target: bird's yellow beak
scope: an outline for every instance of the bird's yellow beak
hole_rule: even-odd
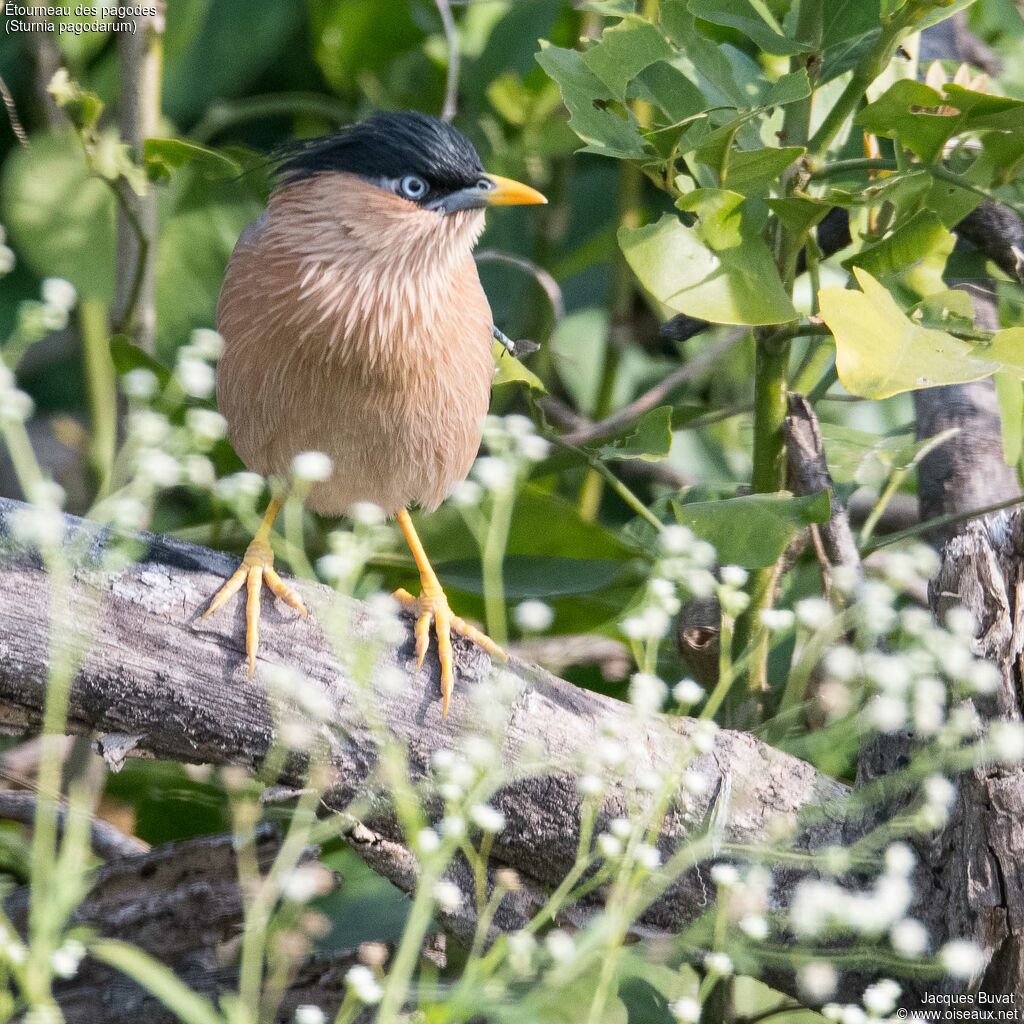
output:
[[[487,178],[494,183],[495,188],[483,196],[486,206],[540,205],[548,202],[545,196],[535,189],[523,183],[507,178],[492,174],[486,174]]]

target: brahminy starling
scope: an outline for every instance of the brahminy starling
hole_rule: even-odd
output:
[[[451,125],[424,114],[379,113],[345,130],[290,147],[278,164],[278,183],[262,216],[242,233],[229,262],[218,303],[217,324],[225,345],[217,376],[217,398],[236,451],[248,468],[266,477],[286,478],[296,454],[315,450],[330,456],[332,475],[310,487],[305,504],[325,517],[343,515],[357,503],[373,503],[398,520],[422,579],[419,598],[398,590],[395,597],[414,614],[418,666],[422,666],[433,624],[441,672],[442,710],[446,714],[454,684],[451,632],[468,637],[494,655],[503,653],[486,635],[454,615],[409,517],[411,505],[432,512],[468,473],[478,449],[494,371],[491,310],[471,255],[489,206],[545,203],[544,196],[529,186],[485,172],[473,144]],[[213,599],[205,615],[213,614],[246,585],[246,648],[250,678],[256,669],[262,584],[304,616],[307,612],[298,594],[276,574],[269,537],[281,500],[275,495],[239,569]]]

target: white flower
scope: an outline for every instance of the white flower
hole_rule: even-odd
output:
[[[652,714],[660,710],[667,694],[667,687],[661,679],[651,673],[636,673],[631,678],[629,688],[629,698],[634,707],[643,714]]]
[[[363,965],[356,965],[349,969],[346,975],[346,984],[357,999],[365,1005],[376,1005],[383,996],[383,992],[373,972],[367,967]]]
[[[318,896],[322,895],[331,888],[332,878],[330,871],[319,864],[306,864],[298,867],[287,873],[282,880],[281,889],[282,895],[287,899],[296,903],[306,903]]]
[[[32,416],[35,406],[30,396],[17,388],[10,388],[0,394],[0,419],[10,422],[25,422]]]
[[[888,734],[896,732],[903,727],[907,720],[907,707],[905,702],[897,696],[878,695],[872,699],[865,710],[865,715],[870,724],[880,732]]]
[[[580,794],[585,797],[592,797],[600,795],[604,790],[604,784],[598,776],[591,774],[585,774],[580,776],[577,782],[577,789]]]
[[[52,306],[66,313],[74,307],[77,301],[77,293],[75,287],[68,281],[61,278],[51,278],[43,279],[41,286],[41,293],[43,301],[48,305]]]
[[[973,614],[967,609],[961,606],[953,606],[946,611],[944,618],[944,624],[950,632],[965,639],[973,639],[976,634],[976,620]]]
[[[885,852],[885,868],[887,873],[906,878],[912,874],[916,863],[916,857],[913,851],[906,843],[896,842],[889,845]]]
[[[51,955],[51,964],[55,973],[61,978],[70,979],[77,974],[80,963],[85,955],[85,947],[79,940],[69,939]]]
[[[325,1024],[326,1020],[326,1016],[320,1008],[312,1004],[303,1004],[296,1007],[294,1016],[295,1024]]]
[[[190,338],[190,346],[200,357],[211,360],[216,360],[222,355],[224,348],[224,339],[217,331],[207,328],[197,328],[192,331]]]
[[[503,426],[504,430],[508,435],[516,437],[526,437],[534,434],[535,430],[533,422],[526,416],[519,414],[509,414],[504,417],[503,422]]]
[[[693,998],[685,997],[675,1001],[669,1005],[669,1010],[680,1024],[699,1024],[702,1010],[701,1005]]]
[[[29,484],[27,488],[29,500],[35,505],[57,510],[63,507],[66,496],[64,489],[54,481],[45,479]]]
[[[434,886],[433,895],[440,908],[449,913],[454,913],[459,909],[462,903],[462,892],[453,882],[446,880],[441,880]]]
[[[465,834],[466,830],[466,824],[465,820],[461,815],[455,814],[445,815],[441,822],[440,826],[442,834],[449,838],[459,838]]]
[[[834,610],[828,601],[822,598],[807,598],[797,603],[795,610],[796,617],[800,624],[806,628],[814,630],[823,629],[831,623],[835,616]]]
[[[505,827],[505,817],[501,812],[487,804],[476,804],[470,812],[470,816],[475,824],[484,832],[494,834],[500,833]]]
[[[723,615],[735,618],[742,614],[750,604],[750,595],[743,591],[722,588],[719,594],[719,599]]]
[[[706,695],[705,689],[693,679],[687,678],[678,682],[672,689],[672,695],[676,702],[687,707],[693,706],[703,700]]]
[[[628,840],[633,832],[633,825],[628,818],[623,817],[619,817],[609,821],[609,830],[613,835],[622,840]]]
[[[620,627],[623,633],[627,638],[635,640],[658,640],[665,636],[670,625],[670,616],[661,606],[649,605],[637,614],[630,616],[622,622]]]
[[[523,632],[541,633],[547,630],[552,625],[554,618],[554,611],[549,605],[539,600],[528,600],[520,603],[515,609],[513,617],[518,628]]]
[[[902,991],[901,986],[891,979],[883,979],[865,989],[862,1000],[864,1007],[875,1016],[883,1016],[895,1009],[896,1002]]]
[[[128,435],[133,439],[144,445],[151,446],[159,445],[169,434],[170,426],[166,416],[150,410],[137,410],[128,415],[126,423]]]
[[[216,472],[213,464],[205,455],[191,454],[185,457],[183,464],[185,476],[189,483],[197,487],[209,490],[214,488],[216,484]]]
[[[717,724],[710,720],[701,720],[696,722],[690,735],[690,740],[695,750],[699,753],[708,754],[714,749],[715,741],[719,728]]]
[[[662,528],[658,538],[659,546],[664,553],[671,555],[679,555],[686,554],[696,541],[695,536],[689,528],[681,525],[667,525]]]
[[[724,863],[720,863],[714,865],[711,869],[710,874],[717,887],[724,889],[731,888],[739,884],[740,879],[739,874],[736,868],[732,864]]]
[[[361,501],[353,504],[347,509],[347,516],[357,524],[365,526],[379,526],[384,524],[386,520],[385,512],[373,502]]]
[[[686,772],[683,779],[683,786],[689,794],[696,796],[700,796],[707,792],[710,784],[706,776],[699,772],[691,769]]]
[[[848,682],[858,674],[860,666],[859,655],[855,649],[846,645],[837,645],[828,651],[824,660],[825,669],[832,678],[844,682]]]
[[[756,941],[762,941],[768,937],[769,931],[768,924],[764,917],[758,914],[748,914],[741,918],[738,924],[741,931],[750,938]]]
[[[483,497],[483,488],[473,480],[462,480],[453,485],[449,497],[453,504],[460,507],[474,507],[479,505]]]
[[[293,475],[299,480],[309,483],[327,481],[333,472],[333,464],[329,456],[319,451],[304,451],[295,455],[292,460],[291,467]]]
[[[909,918],[903,918],[895,923],[890,930],[889,935],[890,942],[894,950],[903,957],[910,958],[920,957],[927,951],[929,943],[928,931],[922,923],[915,919]]]
[[[136,370],[130,370],[121,379],[121,389],[130,398],[152,398],[157,392],[158,381],[157,376],[153,371],[140,367]]]
[[[795,613],[787,609],[771,608],[762,610],[760,615],[762,624],[768,629],[774,632],[780,632],[788,629],[793,626],[795,619]]]
[[[867,1017],[863,1009],[859,1006],[851,1004],[843,1007],[839,1021],[843,1024],[865,1024]]]
[[[993,723],[989,732],[988,738],[997,760],[1006,764],[1012,764],[1024,759],[1024,727],[1018,722],[997,720]]]
[[[649,872],[655,871],[661,865],[661,855],[659,850],[651,844],[642,843],[637,846],[635,853],[635,858],[638,865],[643,869]]]
[[[982,660],[973,660],[966,673],[965,681],[973,693],[984,695],[995,693],[1002,681],[1002,676],[998,668],[993,663]]]
[[[737,565],[726,565],[720,569],[720,577],[723,584],[729,587],[736,588],[740,588],[744,586],[749,577],[747,570]]]
[[[797,973],[797,982],[800,992],[809,1002],[818,1003],[832,995],[838,985],[838,979],[836,971],[829,963],[822,961],[812,961],[802,966]]]
[[[185,415],[185,425],[194,436],[202,440],[211,442],[219,440],[227,435],[227,423],[223,416],[212,410],[201,408],[189,408]]]
[[[531,434],[518,439],[517,448],[525,460],[532,462],[539,462],[546,458],[550,451],[550,444],[543,438],[535,434]]]
[[[706,969],[712,973],[721,976],[727,976],[732,974],[733,970],[733,964],[731,959],[726,953],[720,952],[714,952],[706,955],[703,962]]]
[[[498,492],[507,490],[513,484],[514,472],[511,466],[501,458],[493,457],[484,457],[478,459],[472,468],[473,475],[482,487],[491,492]]]
[[[440,838],[435,830],[428,828],[424,828],[419,831],[416,836],[415,843],[416,847],[420,853],[429,855],[437,850],[440,846]]]
[[[158,487],[173,487],[179,482],[181,475],[181,467],[176,459],[166,452],[156,448],[141,449],[137,456],[137,463],[138,471],[142,477]]]
[[[575,946],[573,938],[563,930],[554,929],[545,937],[545,947],[554,962],[564,962],[572,958],[575,952]]]
[[[947,810],[955,798],[956,790],[952,782],[940,775],[932,775],[925,780],[923,787],[926,802],[930,805]]]
[[[596,844],[599,852],[602,857],[606,859],[613,859],[621,855],[622,851],[622,844],[619,839],[609,833],[602,833],[597,836]]]
[[[960,980],[968,980],[979,974],[986,964],[986,960],[983,952],[974,942],[963,940],[954,940],[945,944],[939,952],[939,957],[944,969],[950,977]]]
[[[214,371],[210,365],[200,359],[192,358],[183,358],[177,362],[174,373],[177,380],[185,393],[196,398],[205,399],[211,397],[215,389],[215,376]]]
[[[15,263],[15,256],[13,250],[4,244],[0,244],[0,275],[9,273],[14,269]]]

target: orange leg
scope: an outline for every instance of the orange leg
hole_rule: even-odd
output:
[[[421,579],[421,592],[418,599],[401,588],[393,595],[405,608],[418,616],[415,627],[417,668],[422,666],[429,644],[429,633],[432,621],[437,639],[438,654],[441,670],[442,714],[446,717],[454,684],[454,674],[451,636],[452,632],[472,640],[490,654],[508,660],[505,652],[486,635],[462,619],[452,614],[440,582],[430,563],[407,510],[403,509],[396,517],[414,557]]]
[[[270,591],[305,617],[307,611],[299,595],[282,580],[273,567],[274,557],[269,538],[272,526],[281,506],[281,500],[275,497],[271,499],[260,527],[245,552],[241,566],[216,594],[202,617],[206,619],[222,608],[245,584],[247,589],[246,612],[246,648],[249,679],[254,676],[259,642],[259,627],[262,585],[265,583]]]

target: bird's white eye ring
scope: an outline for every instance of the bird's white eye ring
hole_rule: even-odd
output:
[[[399,186],[402,193],[407,198],[415,200],[422,198],[428,190],[427,184],[423,179],[416,175],[407,175],[400,180]]]
[[[477,180],[476,187],[482,191],[491,191],[496,187],[494,182],[489,178],[483,177]]]

